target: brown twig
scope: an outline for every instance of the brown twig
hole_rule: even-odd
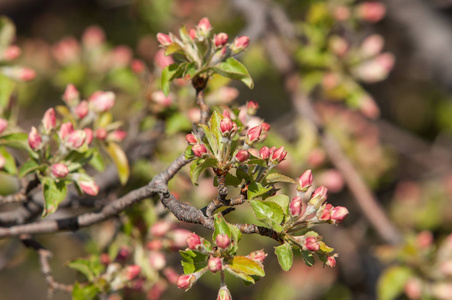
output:
[[[48,284],[48,294],[50,299],[55,290],[61,290],[67,292],[71,292],[74,286],[71,285],[63,284],[56,281],[55,280],[52,275],[51,268],[48,260],[52,257],[52,253],[35,240],[31,238],[31,236],[25,234],[20,236],[20,238],[25,247],[30,248],[34,250],[38,253],[39,257],[40,267],[41,271],[44,276],[46,281]]]

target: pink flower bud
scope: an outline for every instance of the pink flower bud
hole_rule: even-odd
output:
[[[248,255],[249,258],[254,260],[260,263],[262,263],[266,257],[268,255],[262,250],[258,250],[253,252]]]
[[[223,234],[218,234],[216,238],[216,242],[217,246],[223,249],[227,249],[229,247],[230,243],[230,239],[227,235]]]
[[[63,123],[60,127],[59,134],[60,139],[63,141],[65,140],[67,136],[73,132],[73,126],[71,122],[65,122],[67,123]]]
[[[322,185],[315,190],[311,196],[311,200],[313,198],[319,197],[317,198],[327,199],[327,193],[328,189]]]
[[[105,265],[109,265],[111,262],[109,255],[106,253],[101,253],[99,259],[100,257],[100,260],[101,264]]]
[[[82,119],[87,115],[89,111],[88,102],[84,100],[85,101],[81,101],[75,108],[75,113],[78,119]]]
[[[245,150],[241,150],[236,154],[235,158],[238,162],[242,162],[246,161],[249,157],[249,152]]]
[[[332,268],[336,266],[336,260],[334,256],[329,256],[327,259],[326,265]]]
[[[30,81],[36,78],[36,73],[33,69],[25,67],[22,68],[21,68],[19,73],[18,75],[18,79],[24,81]]]
[[[191,232],[185,229],[178,228],[171,231],[173,246],[177,248],[186,248],[187,246],[187,239]]]
[[[346,21],[350,16],[350,10],[347,6],[341,5],[334,9],[333,14],[334,18],[339,21]]]
[[[209,20],[207,19],[209,18],[203,18],[199,21],[198,26],[198,28],[200,32],[203,36],[207,36],[211,29],[211,25]]]
[[[247,110],[247,114],[252,116],[256,114],[257,110],[259,107],[258,103],[253,101],[249,101],[246,106]]]
[[[193,134],[187,134],[186,139],[187,142],[191,145],[197,144],[198,142],[196,138]]]
[[[166,67],[174,63],[172,56],[168,55],[167,57],[165,54],[165,50],[163,49],[161,49],[157,51],[154,57],[154,61],[157,66],[161,69],[163,70]]]
[[[89,99],[90,104],[95,112],[104,112],[109,110],[114,106],[115,100],[115,94],[112,92],[106,92],[98,91],[91,95]]]
[[[357,7],[357,13],[360,18],[366,21],[375,23],[379,21],[385,16],[386,12],[386,8],[384,4],[377,2],[362,2],[364,3],[360,3]]]
[[[214,40],[215,46],[218,47],[222,47],[227,44],[228,39],[228,35],[225,33],[220,33],[216,35],[215,34]]]
[[[246,143],[250,145],[259,140],[262,130],[262,126],[260,125],[257,126],[252,128],[248,130],[246,138]]]
[[[197,36],[197,33],[195,29],[194,28],[190,28],[189,31],[189,35],[192,40],[195,40]]]
[[[225,118],[220,121],[220,129],[223,136],[229,136],[231,131],[233,127],[233,123],[231,119],[229,118]]]
[[[120,142],[125,139],[126,135],[127,137],[127,132],[122,130],[116,129],[118,130],[115,130],[109,134],[108,133],[107,140],[116,142]]]
[[[344,56],[348,52],[349,48],[349,44],[348,43],[344,38],[337,36],[332,36],[329,41],[329,45],[333,53],[340,57]]]
[[[126,276],[128,280],[131,280],[136,277],[140,274],[141,270],[140,266],[136,265],[130,265],[126,267]]]
[[[302,201],[301,197],[297,196],[298,197],[293,198],[289,206],[289,210],[292,217],[295,218],[299,218],[302,210]]]
[[[149,262],[152,268],[158,270],[160,270],[164,268],[166,264],[166,260],[165,256],[162,252],[158,252],[154,251],[149,254]]]
[[[193,250],[196,250],[201,244],[201,239],[198,235],[194,233],[190,233],[186,241],[189,248]]]
[[[206,145],[200,144],[196,144],[192,146],[192,151],[196,157],[202,157],[207,154],[207,150],[205,146]]]
[[[8,121],[6,119],[0,118],[0,134],[2,134],[7,127],[8,125]]]
[[[168,267],[163,270],[163,273],[167,279],[171,284],[176,284],[178,280],[179,275],[177,273],[173,268],[169,267]]]
[[[81,130],[75,130],[67,136],[66,143],[67,146],[71,148],[76,149],[80,148],[84,143],[86,139],[86,135],[85,131]]]
[[[163,243],[162,241],[158,239],[154,239],[154,240],[149,241],[146,246],[149,250],[156,251],[158,251],[162,249],[163,247]]]
[[[99,190],[99,188],[97,184],[92,179],[90,180],[86,180],[78,181],[78,184],[83,192],[87,194],[92,196],[96,196],[98,194]]]
[[[131,63],[131,67],[132,71],[136,74],[141,74],[145,71],[146,67],[143,61],[138,59],[133,59]]]
[[[422,299],[423,292],[422,283],[418,278],[414,277],[411,278],[406,281],[404,289],[406,296],[410,299]]]
[[[319,216],[319,220],[323,221],[327,221],[331,219],[331,211],[333,208],[334,207],[330,204],[326,204],[323,210],[319,212],[321,214],[316,214]]]
[[[422,249],[426,249],[430,247],[433,243],[433,236],[431,232],[429,231],[423,231],[418,234],[416,239],[418,247]]]
[[[234,54],[236,54],[246,49],[248,46],[250,42],[250,41],[249,37],[245,36],[242,36],[235,39],[233,44],[231,45],[231,49]]]
[[[103,29],[98,26],[89,26],[84,32],[82,36],[82,44],[88,48],[95,48],[101,45],[105,40],[105,34],[103,30]]]
[[[178,278],[177,283],[178,288],[181,289],[186,289],[190,288],[192,284],[196,281],[196,276],[192,274],[187,274],[189,275],[182,275]]]
[[[173,96],[174,95],[170,94],[167,96],[161,91],[157,91],[153,93],[152,93],[151,97],[154,102],[164,107],[168,107],[172,104],[173,100]]]
[[[271,127],[271,125],[265,122],[263,122],[262,125],[262,130],[266,132],[270,131]]]
[[[80,55],[80,46],[78,41],[73,37],[66,37],[52,46],[52,53],[57,62],[62,65],[68,65],[73,63],[77,61]]]
[[[6,163],[6,160],[3,155],[0,154],[0,169],[3,169]]]
[[[270,149],[266,146],[265,146],[261,148],[259,152],[259,157],[262,159],[268,159],[270,155]]]
[[[314,251],[314,252],[319,250],[320,249],[320,245],[317,242],[316,238],[312,237],[308,237],[305,239],[305,243],[304,245],[306,249],[310,251]]]
[[[42,122],[45,134],[46,133],[48,133],[55,128],[56,122],[55,112],[53,108],[51,108],[46,111],[42,120]]]
[[[284,146],[282,146],[273,153],[271,157],[271,160],[276,162],[279,163],[283,161],[287,155],[287,151],[284,151]]]
[[[69,172],[68,168],[65,164],[61,163],[56,163],[58,164],[53,164],[51,168],[52,174],[57,178],[62,178],[66,177]]]
[[[151,226],[150,231],[150,233],[152,237],[162,237],[171,229],[172,223],[164,220],[161,220],[156,222]]]
[[[120,68],[124,68],[128,66],[132,58],[132,51],[129,47],[122,45],[118,46],[117,46],[112,50],[111,55],[111,62],[113,67]]]
[[[170,36],[166,34],[162,33],[158,33],[157,35],[157,39],[162,46],[168,46],[172,44],[172,40]]]
[[[313,177],[312,172],[309,168],[309,170],[305,171],[299,178],[297,182],[297,190],[300,191],[306,192],[312,184],[313,180]]]
[[[219,291],[216,300],[232,300],[232,297],[230,292],[227,287],[228,286],[222,286]]]
[[[35,127],[32,127],[30,132],[28,136],[28,142],[30,147],[35,151],[39,149],[41,145],[42,141],[41,137]]]
[[[99,140],[105,140],[107,135],[107,130],[104,128],[100,128],[95,131],[95,137]]]
[[[338,207],[333,208],[331,212],[331,220],[332,220],[334,224],[336,224],[343,221],[349,214],[349,212],[347,208],[340,206],[336,206]]]
[[[363,56],[368,57],[374,56],[381,52],[383,48],[384,44],[384,40],[382,36],[377,34],[375,34],[368,36],[362,43],[360,51]]]
[[[79,100],[79,92],[76,87],[72,84],[68,84],[63,95],[63,100],[70,106],[74,106],[78,104]]]
[[[209,270],[213,273],[215,273],[221,270],[222,268],[222,262],[221,258],[217,257],[211,257],[208,261],[208,266]]]
[[[17,46],[15,45],[11,45],[13,46],[10,46],[6,49],[4,51],[2,55],[3,58],[8,61],[13,60],[19,57],[21,53],[21,49]]]

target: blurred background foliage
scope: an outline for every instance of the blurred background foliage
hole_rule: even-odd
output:
[[[254,236],[243,238],[240,249],[243,253],[262,248],[270,253],[265,262],[267,276],[251,287],[246,287],[238,280],[231,278],[228,285],[235,299],[375,299],[378,289],[380,299],[413,298],[420,282],[437,280],[445,291],[451,291],[451,258],[440,250],[448,247],[446,238],[452,227],[450,148],[452,144],[452,104],[449,84],[422,56],[429,56],[406,33],[395,7],[388,1],[388,17],[378,22],[363,22],[351,17],[343,19],[337,16],[337,8],[343,6],[357,10],[355,1],[281,0],[276,2],[288,16],[301,39],[285,39],[283,43],[292,53],[302,78],[302,88],[316,100],[316,107],[328,130],[332,132],[357,170],[373,190],[393,222],[404,235],[402,246],[386,246],[371,228],[346,187],[342,176],[328,158],[312,125],[296,115],[281,76],[269,58],[263,42],[256,38],[241,58],[255,80],[255,89],[249,90],[239,82],[231,82],[229,90],[221,90],[228,82],[222,79],[212,80],[207,101],[224,106],[235,98],[239,106],[251,100],[259,102],[258,115],[273,126],[265,145],[285,146],[290,155],[278,168],[288,176],[295,177],[308,168],[312,168],[318,185],[328,186],[331,204],[348,206],[351,214],[341,227],[319,229],[324,238],[340,255],[336,269],[324,268],[319,263],[310,268],[298,259],[290,272],[282,273],[273,254],[274,242]],[[74,83],[85,96],[97,90],[111,90],[117,93],[116,117],[127,122],[140,110],[154,113],[140,125],[147,129],[163,117],[166,121],[166,135],[159,140],[157,151],[151,160],[140,160],[133,165],[132,178],[126,189],[145,184],[186,148],[184,137],[191,129],[195,104],[194,92],[186,82],[175,83],[169,99],[159,97],[159,75],[165,63],[155,38],[158,32],[175,32],[182,23],[192,28],[203,17],[208,17],[217,32],[226,32],[232,37],[241,33],[249,21],[234,8],[233,1],[219,0],[12,0],[0,2],[0,13],[12,19],[17,28],[17,43],[22,49],[20,64],[35,68],[38,77],[31,83],[20,83],[17,94],[19,105],[18,123],[25,129],[36,123],[48,107],[60,104],[62,92],[68,83]],[[0,288],[3,299],[44,299],[47,287],[39,270],[35,253],[18,247],[19,241],[2,239],[0,251]],[[103,233],[112,230],[113,220],[77,232],[38,237],[54,254],[52,261],[54,276],[63,282],[73,282],[78,275],[66,266],[67,262],[91,253],[100,254],[102,247],[98,243]],[[188,175],[185,171],[170,182],[170,189],[198,207],[203,207],[214,194],[209,174],[200,180],[199,188],[193,189]],[[392,71],[393,56],[383,56],[386,72],[369,74],[358,67],[374,58],[363,58],[363,41],[374,34],[382,35],[385,43],[378,52],[392,53],[397,60]],[[212,299],[216,295],[219,277],[206,275],[190,292],[184,293],[172,285],[161,298]],[[157,220],[152,203],[143,203],[130,210],[125,217],[130,223],[122,226],[118,244],[134,244],[130,240],[137,219],[144,219],[148,227]],[[132,59],[141,59],[147,66],[150,75],[144,79],[131,68]],[[448,20],[449,6],[430,3],[424,8]],[[251,210],[239,209],[230,219],[254,222]],[[181,273],[178,253],[170,253],[166,261]],[[154,298],[132,290],[127,290],[124,299]],[[341,41],[336,38],[343,38],[351,45],[346,54],[340,54]],[[54,299],[69,299],[68,295],[57,292]],[[428,26],[432,21],[426,17],[418,20]],[[189,230],[199,232],[199,227],[182,225]],[[2,188],[9,186],[2,178]]]

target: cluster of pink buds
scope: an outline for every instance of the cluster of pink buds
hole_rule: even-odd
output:
[[[268,148],[266,145],[259,150],[259,158],[266,160],[269,160],[272,164],[276,165],[283,161],[286,157],[288,152],[284,150],[284,146],[280,147],[281,148],[276,149],[276,147]]]
[[[226,141],[228,141],[234,137],[238,130],[237,124],[231,120],[229,112],[225,109],[223,113],[224,118],[221,120],[220,125],[220,129],[222,136],[226,138]]]
[[[228,44],[229,36],[225,33],[218,33],[211,37],[213,28],[208,18],[202,18],[196,27],[188,29],[184,28],[180,32],[180,39],[171,33],[167,34],[161,33],[157,33],[157,39],[161,46],[165,49],[172,45],[176,45],[183,51],[181,51],[189,62],[194,62],[201,66],[204,61],[209,61],[211,66],[213,66],[225,60],[232,55],[236,55],[245,50],[248,46],[250,41],[247,36],[236,37],[232,44]],[[203,43],[207,46],[208,52],[206,53],[198,53],[199,46],[195,46],[197,43]]]

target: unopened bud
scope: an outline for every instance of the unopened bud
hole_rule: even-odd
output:
[[[274,152],[271,157],[271,160],[275,162],[279,163],[283,161],[287,155],[287,151],[284,150],[284,146],[283,146],[274,151]]]
[[[77,149],[81,147],[84,143],[86,139],[86,135],[85,131],[81,130],[75,130],[67,136],[66,142],[65,145],[73,149]]]
[[[96,139],[101,140],[105,140],[107,136],[107,130],[104,128],[100,128],[95,131],[95,135]]]
[[[216,238],[216,242],[217,246],[223,249],[227,249],[229,247],[230,243],[230,238],[225,234],[218,234]]]
[[[189,35],[192,40],[195,40],[197,36],[197,33],[195,29],[194,28],[190,28],[189,31]]]
[[[55,128],[56,122],[55,112],[53,108],[51,108],[46,111],[42,120],[42,122],[45,134],[46,133],[48,133]]]
[[[70,106],[74,106],[78,104],[79,100],[79,92],[76,87],[72,84],[68,84],[63,95],[63,100]]]
[[[65,122],[67,123],[63,123],[60,127],[59,134],[60,139],[63,141],[65,141],[66,137],[73,132],[73,126],[71,122]]]
[[[271,127],[271,125],[265,122],[263,122],[262,125],[262,130],[266,132],[270,131]]]
[[[186,141],[191,145],[197,144],[198,142],[196,138],[193,134],[187,134],[186,137]]]
[[[208,266],[209,270],[213,273],[215,273],[221,270],[222,268],[222,262],[221,258],[217,257],[211,257],[208,261]]]
[[[306,170],[299,178],[297,182],[297,190],[300,191],[306,192],[312,184],[313,180],[313,177],[312,172],[309,168],[309,170]]]
[[[222,286],[219,291],[216,300],[232,300],[232,297],[230,292],[227,287],[228,286]]]
[[[301,197],[297,196],[298,197],[293,198],[289,206],[289,210],[292,217],[295,218],[299,218],[302,210],[302,207],[303,203]]]
[[[198,25],[199,33],[203,36],[208,36],[209,33],[211,29],[211,25],[209,20],[207,19],[209,18],[203,18],[199,21]]]
[[[270,149],[266,146],[265,146],[261,148],[259,152],[259,157],[262,159],[268,159],[270,155]]]
[[[360,49],[361,53],[364,57],[369,57],[374,56],[381,52],[383,48],[384,44],[384,40],[382,36],[377,34],[373,34],[366,38],[363,42]]]
[[[334,256],[329,256],[327,259],[326,265],[332,268],[336,266],[336,260]]]
[[[245,150],[241,150],[236,154],[235,158],[238,162],[242,162],[246,161],[249,157],[249,152]]]
[[[249,37],[245,36],[242,36],[235,39],[233,44],[231,46],[231,51],[235,54],[236,54],[245,50],[248,46],[250,42],[250,41]]]
[[[85,179],[81,181],[78,181],[78,184],[83,192],[87,194],[92,196],[96,196],[98,194],[99,190],[99,188],[97,184],[92,179],[90,180]]]
[[[75,108],[75,113],[78,119],[82,119],[87,115],[89,111],[88,102],[86,101],[81,101]]]
[[[334,224],[336,224],[343,221],[349,214],[349,212],[347,208],[340,206],[336,206],[338,207],[333,208],[331,212],[331,220],[332,220]]]
[[[198,235],[194,233],[190,233],[188,237],[187,238],[186,242],[189,248],[193,250],[197,250],[197,249],[201,244],[201,239]]]
[[[189,275],[182,275],[178,278],[177,283],[178,288],[181,289],[187,289],[191,287],[192,285],[196,280],[196,279],[195,275],[191,274],[187,274]]]
[[[68,168],[65,164],[61,163],[57,163],[57,164],[52,165],[51,170],[53,175],[57,178],[62,178],[66,177],[69,172]]]
[[[225,33],[220,33],[216,35],[215,34],[214,41],[215,45],[217,48],[222,47],[227,44],[228,39],[228,35]]]
[[[157,39],[162,46],[168,46],[172,44],[172,40],[170,36],[166,34],[162,33],[158,33],[157,35]]]
[[[152,268],[156,270],[160,270],[164,268],[166,264],[166,259],[165,255],[161,252],[158,252],[154,251],[149,254],[149,262]]]
[[[248,130],[246,138],[246,142],[248,145],[252,145],[255,142],[259,141],[260,136],[262,131],[262,126],[260,125],[257,126],[252,128]]]
[[[320,246],[317,241],[315,237],[308,237],[305,239],[305,243],[304,246],[307,250],[312,251],[318,251],[320,248]]]
[[[202,157],[207,154],[207,150],[205,146],[206,145],[200,144],[196,144],[192,146],[192,151],[196,157]]]
[[[179,276],[176,271],[173,268],[169,267],[168,267],[163,270],[163,273],[167,279],[171,284],[176,284]]]
[[[82,44],[88,48],[95,48],[101,45],[105,40],[105,34],[103,30],[103,29],[98,26],[89,26],[84,32],[82,36]]]
[[[384,4],[383,3],[375,2],[361,2],[357,7],[357,13],[360,18],[366,21],[375,23],[379,21],[385,16],[386,12],[386,8]]]
[[[331,212],[333,208],[334,207],[330,204],[326,204],[324,208],[317,214],[319,220],[323,221],[327,221],[331,219]]]
[[[138,276],[140,274],[141,270],[140,266],[136,265],[130,265],[126,267],[126,276],[128,280],[131,280]]]
[[[116,142],[120,142],[125,139],[126,135],[127,137],[127,133],[126,131],[117,129],[118,130],[115,130],[109,134],[108,133],[107,140]]]
[[[17,46],[16,45],[12,45],[5,49],[1,57],[8,61],[13,60],[19,57],[21,53],[21,49]]]
[[[109,110],[114,106],[115,100],[115,94],[112,92],[108,92],[98,91],[91,95],[89,99],[90,104],[95,112],[104,112]]]
[[[262,250],[258,250],[253,252],[248,255],[249,258],[260,263],[262,263],[266,257],[268,255]]]
[[[320,208],[320,207],[327,198],[327,193],[328,189],[322,185],[315,190],[311,196],[311,199],[309,200],[309,204],[313,207],[317,209]]]
[[[259,107],[258,103],[253,101],[249,101],[246,106],[247,110],[247,114],[252,116],[256,114],[257,110]]]
[[[161,220],[156,222],[151,226],[150,231],[150,233],[152,237],[162,237],[170,230],[172,225],[171,222],[165,221],[166,220]]]
[[[230,135],[231,131],[233,128],[233,123],[231,119],[229,118],[225,118],[220,121],[220,128],[222,135],[223,136],[225,137]]]
[[[35,151],[39,149],[41,145],[42,141],[41,137],[35,127],[32,127],[30,132],[28,136],[28,142],[30,147]]]

